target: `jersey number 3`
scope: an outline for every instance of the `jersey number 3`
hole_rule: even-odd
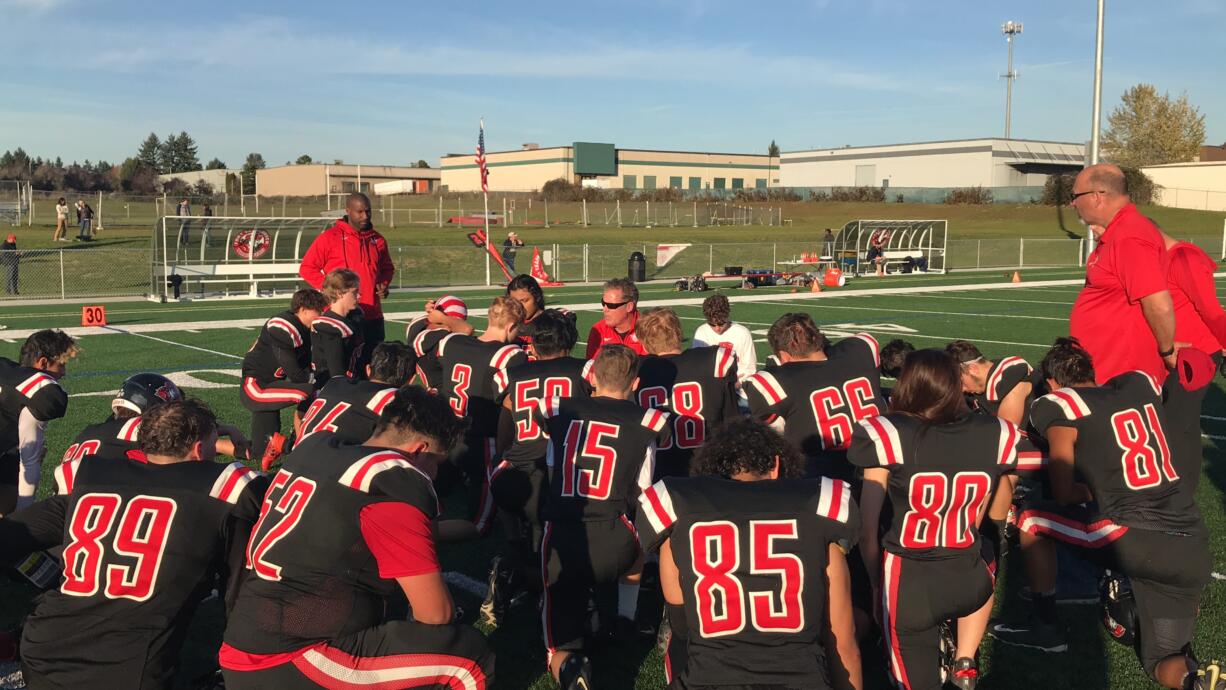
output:
[[[64,577],[60,592],[69,596],[88,597],[98,594],[100,587],[106,598],[145,601],[152,595],[170,531],[178,506],[172,499],[140,495],[132,499],[119,515],[123,500],[118,494],[92,493],[82,496],[77,502],[67,529],[72,542],[63,551]],[[102,541],[109,538],[111,558],[135,559],[131,564],[103,564],[108,550]]]

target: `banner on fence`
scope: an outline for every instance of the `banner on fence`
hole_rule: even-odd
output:
[[[690,244],[658,244],[657,249],[656,266],[661,267],[665,266],[682,251],[692,245]]]

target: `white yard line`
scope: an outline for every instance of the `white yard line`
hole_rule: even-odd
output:
[[[117,333],[124,333],[166,344],[172,345],[198,351],[238,360],[243,360],[242,356],[232,354],[172,341],[141,333],[127,331],[114,327],[109,326],[103,327]]]
[[[989,318],[1004,318],[1068,322],[1068,317],[1056,317],[1004,314],[992,314],[918,310],[903,308],[891,308],[850,306],[820,305],[819,309],[840,309],[910,314],[947,315],[955,316]],[[764,301],[760,303],[776,306],[794,306],[786,302]]]
[[[1010,303],[1040,304],[1057,305],[1071,305],[1075,303],[1071,302],[1044,300],[1023,300],[979,297],[952,295],[927,294],[925,295],[915,295],[918,297],[944,299],[953,299],[965,301],[1001,302]],[[912,295],[898,295],[901,297],[909,297]]]

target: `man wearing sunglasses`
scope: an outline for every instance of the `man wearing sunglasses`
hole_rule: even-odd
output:
[[[633,282],[627,278],[616,278],[605,282],[602,298],[603,319],[595,324],[590,331],[587,340],[586,359],[594,359],[602,347],[612,344],[625,345],[641,356],[647,354],[635,333],[639,315],[637,305],[639,296],[637,288]]]
[[[1074,303],[1070,317],[1070,332],[1094,359],[1097,383],[1101,384],[1126,371],[1141,370],[1162,381],[1175,363],[1175,321],[1173,305],[1166,281],[1168,259],[1161,232],[1138,211],[1128,195],[1123,171],[1115,165],[1101,164],[1085,168],[1075,179],[1069,203],[1097,238],[1097,245],[1087,260],[1085,285]]]

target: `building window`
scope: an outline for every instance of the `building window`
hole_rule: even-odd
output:
[[[688,185],[690,190],[701,190],[702,186],[702,182],[700,177],[689,177],[688,181]]]
[[[755,181],[755,185],[756,189],[767,189],[767,180],[764,178],[757,178]]]
[[[656,187],[656,176],[644,176],[643,181],[643,188],[647,190],[654,190]]]
[[[743,178],[732,178],[732,189],[737,190],[744,188],[744,182]]]
[[[671,176],[669,179],[669,188],[674,189],[682,189],[682,176]]]
[[[367,182],[363,182],[360,186],[360,191],[363,193],[369,193],[371,185]]]
[[[351,193],[356,191],[356,183],[352,181],[344,181],[342,184],[342,191],[345,193]]]
[[[713,179],[714,185],[714,189],[721,190],[726,189],[726,179],[717,177]]]
[[[637,177],[634,175],[625,175],[623,179],[623,188],[628,189],[637,189]]]

